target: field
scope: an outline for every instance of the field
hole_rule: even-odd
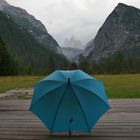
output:
[[[123,75],[95,75],[96,79],[97,79],[103,82],[105,86],[106,91],[109,98],[140,98],[140,74],[127,74]],[[11,89],[25,88],[29,87],[33,87],[34,83],[35,83],[39,80],[43,78],[44,77],[36,76],[16,76],[12,77],[0,77],[0,93],[4,92]]]
[[[33,87],[34,83],[35,83],[43,77],[37,76],[9,76],[11,77],[7,76],[9,77],[0,77],[0,93],[4,92],[8,90],[13,89],[24,88]]]
[[[128,74],[124,75],[99,75],[95,76],[96,78],[97,79],[103,82],[105,86],[106,90],[107,93],[109,98],[140,98],[140,74]]]

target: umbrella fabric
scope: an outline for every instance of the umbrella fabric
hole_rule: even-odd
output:
[[[50,131],[51,133],[56,132],[90,132],[93,127],[99,118],[110,108],[108,102],[108,101],[103,84],[99,81],[80,70],[73,70],[67,71],[57,70],[37,83],[34,88],[34,91],[31,104],[30,109],[45,125]]]

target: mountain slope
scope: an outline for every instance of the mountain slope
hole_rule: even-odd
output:
[[[39,43],[46,48],[53,50],[57,53],[63,55],[61,49],[56,41],[57,40],[54,40],[52,36],[48,33],[45,27],[39,20],[35,19],[35,17],[31,15],[26,11],[23,9],[13,6],[9,4],[4,0],[0,0],[0,10],[7,14],[8,14],[14,19],[16,23],[20,25],[22,27],[26,29],[28,33],[30,33],[38,42]]]
[[[140,10],[131,6],[126,5],[121,3],[119,3],[115,9],[113,11],[108,17],[102,26],[99,30],[94,40],[91,45],[92,47],[91,51],[87,57],[86,58],[90,63],[94,62],[98,62],[106,58],[108,58],[110,57],[119,51],[120,52],[121,52],[126,56],[139,57],[140,55]]]
[[[41,46],[32,35],[31,35],[23,28],[17,24],[15,22],[12,17],[1,12],[0,13],[0,35],[6,46],[8,50],[16,61],[18,62],[20,70],[19,69],[19,73],[27,73],[28,69],[29,71],[33,71],[33,73],[45,73],[45,72],[53,70],[53,69],[64,68],[64,67],[67,62],[67,60],[62,56],[58,54],[51,50]]]
[[[16,64],[8,51],[6,47],[6,46],[0,36],[0,76],[12,75],[17,74],[17,69]]]

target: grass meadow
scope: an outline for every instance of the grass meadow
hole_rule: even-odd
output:
[[[94,75],[94,77],[98,80],[102,81],[103,82],[105,86],[106,92],[109,98],[140,98],[140,74],[124,74],[122,75]],[[0,93],[2,93],[11,89],[25,88],[32,87],[38,81],[44,77],[42,76],[13,76],[9,77],[0,77]]]

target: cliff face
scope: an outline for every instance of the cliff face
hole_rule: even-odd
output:
[[[131,6],[126,5],[121,3],[119,3],[115,9],[113,11],[108,17],[102,26],[99,30],[94,40],[88,45],[83,53],[83,56],[86,51],[87,48],[90,48],[91,52],[90,51],[86,57],[86,59],[87,59],[91,62],[95,61],[97,62],[104,58],[107,58],[113,55],[117,52],[119,51],[123,52],[128,55],[132,55],[139,56],[140,54],[140,10]]]
[[[55,51],[56,53],[61,54],[62,54],[61,48],[59,46],[55,39],[53,39],[53,38],[47,31],[44,25],[38,20],[33,16],[28,13],[23,9],[16,7],[13,6],[9,4],[5,1],[4,0],[0,0],[0,10],[5,13],[10,15],[15,21],[18,24],[23,28],[25,28],[38,42],[39,43],[46,48],[48,48]]]

